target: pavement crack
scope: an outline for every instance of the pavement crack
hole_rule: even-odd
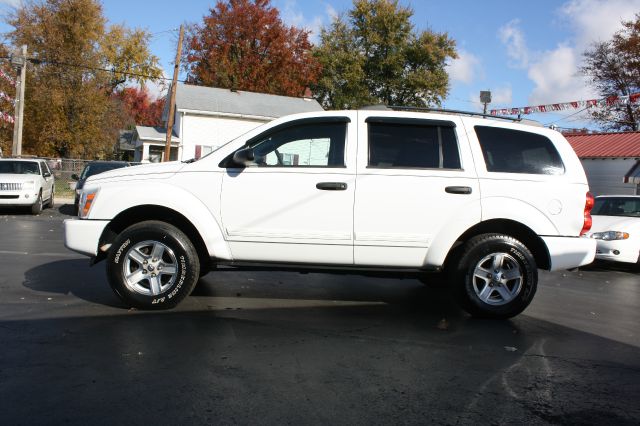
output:
[[[523,357],[546,359],[550,359],[565,362],[573,365],[579,367],[585,367],[585,363],[586,364],[592,367],[599,367],[613,369],[618,369],[628,371],[632,371],[640,374],[640,368],[636,368],[631,366],[617,365],[601,363],[597,362],[593,360],[580,358],[567,358],[558,356],[539,354],[534,354],[528,353],[523,355]]]

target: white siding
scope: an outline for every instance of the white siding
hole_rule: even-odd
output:
[[[594,195],[607,195],[611,194],[628,195],[635,195],[637,190],[637,185],[623,183],[623,179],[625,175],[637,161],[634,157],[630,159],[581,159],[581,161],[589,182],[590,190]]]
[[[266,121],[253,120],[238,118],[219,117],[203,115],[186,114],[182,117],[180,129],[181,133],[180,138],[182,142],[182,160],[195,157],[195,149],[196,145],[200,145],[214,147],[218,147],[260,125],[264,124]]]
[[[328,157],[330,146],[330,139],[308,139],[304,140],[295,141],[285,144],[278,148],[278,152],[283,155],[284,164],[289,165],[294,164],[293,158],[287,156],[296,156],[295,164],[299,165],[324,166],[328,165]],[[267,157],[267,164],[279,164],[275,153],[270,153]]]

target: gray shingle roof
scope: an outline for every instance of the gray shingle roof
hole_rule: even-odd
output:
[[[166,128],[158,127],[136,126],[136,131],[140,140],[162,141],[166,141]],[[172,142],[180,141],[176,135],[174,130],[172,138]]]
[[[296,113],[322,111],[320,104],[315,99],[298,98],[274,95],[208,87],[189,85],[179,83],[176,89],[176,107],[180,110],[191,110],[266,117],[275,118]]]

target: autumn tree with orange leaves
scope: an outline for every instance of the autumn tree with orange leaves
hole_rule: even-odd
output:
[[[140,125],[145,126],[162,126],[162,115],[166,98],[162,97],[153,99],[146,87],[142,86],[141,88],[137,87],[126,87],[120,91],[114,96],[121,101],[127,113],[131,120],[130,126]]]
[[[186,36],[184,57],[187,81],[193,84],[290,96],[302,96],[306,88],[316,82],[320,71],[318,62],[310,53],[311,46],[307,30],[286,26],[282,21],[278,10],[270,5],[270,0],[228,0],[218,2],[203,19],[203,23],[191,25]]]

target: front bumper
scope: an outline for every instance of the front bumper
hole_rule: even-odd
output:
[[[596,240],[597,244],[596,259],[600,260],[621,262],[630,263],[637,263],[640,255],[640,245],[637,241],[629,240],[611,240],[607,241],[601,240]]]
[[[98,247],[100,238],[105,228],[109,222],[108,220],[90,220],[73,218],[64,220],[64,243],[67,248],[78,253],[92,257],[98,255]]]
[[[29,206],[33,205],[36,201],[38,197],[38,191],[26,191],[24,190],[19,192],[4,192],[4,191],[0,193],[0,206]]]
[[[546,245],[550,256],[551,271],[570,269],[592,263],[595,257],[596,251],[596,241],[590,238],[584,237],[567,237],[541,236]]]

